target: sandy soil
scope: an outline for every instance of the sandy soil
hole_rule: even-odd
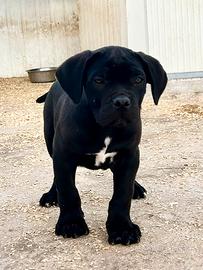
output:
[[[42,208],[38,206],[38,201],[41,195],[49,189],[52,181],[52,165],[43,140],[42,105],[36,104],[35,99],[49,88],[49,84],[31,84],[26,77],[16,79],[0,79],[0,151],[1,155],[0,166],[0,187],[1,191],[0,202],[0,269],[79,269],[123,269],[151,269],[155,270],[166,269],[203,269],[203,210],[202,206],[203,196],[203,139],[203,80],[170,81],[158,107],[153,105],[150,92],[146,97],[142,110],[143,128],[143,135],[141,145],[141,164],[138,176],[140,183],[147,189],[148,193],[146,200],[133,201],[131,213],[132,218],[141,228],[143,236],[140,243],[132,246],[110,246],[107,242],[107,235],[105,229],[108,203],[112,193],[112,177],[110,171],[90,171],[79,167],[77,173],[77,183],[82,199],[83,208],[90,231],[90,235],[74,240],[54,236],[54,227],[57,220],[59,211],[58,207],[50,208]]]

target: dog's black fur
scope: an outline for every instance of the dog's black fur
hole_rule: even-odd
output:
[[[54,174],[54,182],[49,192],[44,194],[40,200],[40,205],[45,206],[58,204],[60,208],[60,215],[55,229],[55,233],[64,237],[78,237],[89,233],[81,206],[81,202],[78,191],[75,185],[75,175],[77,166],[83,166],[92,169],[105,169],[110,168],[113,174],[114,187],[113,196],[110,202],[106,225],[109,243],[116,244],[120,243],[125,245],[139,242],[141,235],[138,225],[133,224],[130,217],[131,198],[141,198],[145,196],[146,191],[135,179],[139,164],[139,144],[141,136],[141,124],[140,113],[141,105],[146,89],[146,83],[151,84],[152,96],[156,105],[166,85],[167,79],[165,71],[157,60],[143,53],[136,53],[124,47],[111,46],[92,51],[85,51],[66,60],[58,69],[56,73],[57,80],[52,86],[49,92],[38,99],[39,104],[45,100],[44,113],[44,130],[46,143],[48,151],[53,160]],[[96,155],[102,150],[107,155],[106,159],[96,162]],[[107,156],[113,152],[114,156]]]

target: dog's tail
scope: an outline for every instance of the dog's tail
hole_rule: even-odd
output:
[[[38,103],[42,103],[45,102],[48,92],[46,93],[38,98],[37,98],[36,102]]]

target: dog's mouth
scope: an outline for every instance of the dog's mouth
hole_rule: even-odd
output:
[[[132,122],[123,119],[119,119],[115,121],[112,123],[112,125],[113,127],[118,128],[126,128],[124,127],[129,126],[127,125],[131,123]]]
[[[119,111],[114,111],[108,114],[103,112],[100,113],[98,118],[96,119],[97,123],[104,127],[109,126],[117,128],[124,128],[126,127],[133,122],[137,117],[137,113],[135,116],[135,113],[122,111],[118,112]]]

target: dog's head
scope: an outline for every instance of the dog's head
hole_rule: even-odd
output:
[[[73,101],[75,103],[79,103],[83,92],[84,91],[97,123],[103,126],[125,126],[138,118],[141,105],[146,89],[146,83],[151,84],[152,94],[154,102],[157,106],[160,97],[164,90],[167,82],[167,78],[166,73],[160,63],[152,57],[140,52],[136,53],[126,48],[113,46],[99,49],[95,51],[85,51],[70,58],[61,65],[56,72],[56,76],[61,86]]]

